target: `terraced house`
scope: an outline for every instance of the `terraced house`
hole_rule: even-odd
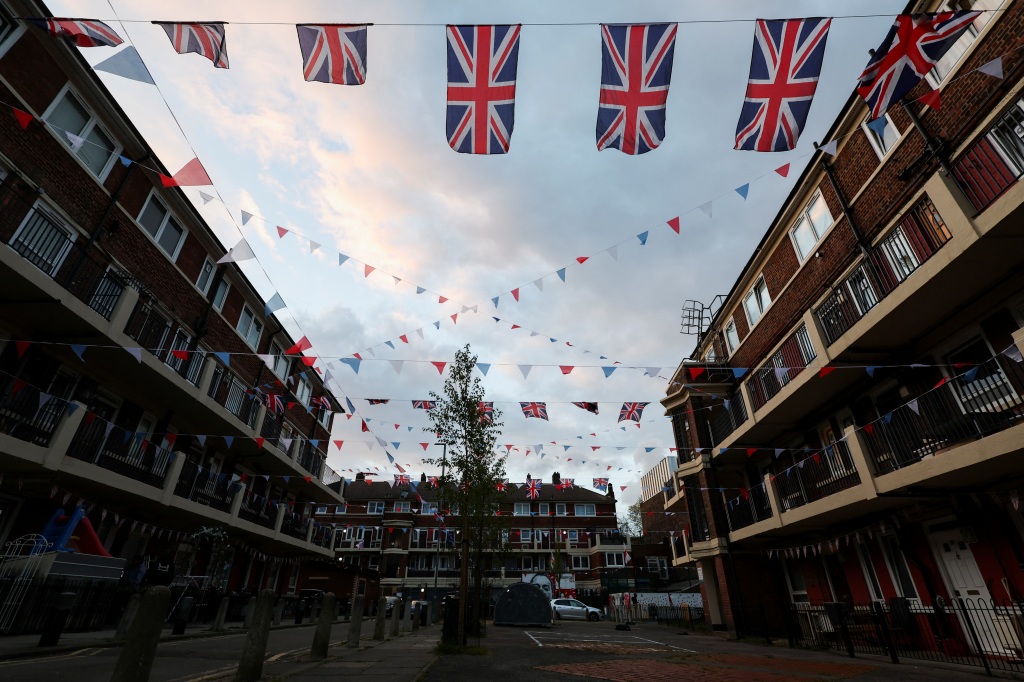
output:
[[[928,76],[878,124],[867,127],[868,108],[854,93],[822,141],[838,140],[835,154],[818,149],[687,359],[679,367],[663,402],[672,418],[680,459],[664,509],[689,512],[683,538],[673,543],[675,563],[700,567],[713,626],[748,633],[761,627],[799,639],[959,656],[1020,660],[1024,639],[1019,601],[1024,595],[1024,525],[1018,492],[1024,481],[1024,365],[1024,189],[1019,180],[1024,171],[1024,57],[1018,49],[1024,32],[1024,5],[1008,2],[997,12],[983,12]],[[961,8],[997,9],[1001,2],[910,2],[905,13]],[[942,94],[938,110],[916,100],[935,88]]]
[[[215,578],[224,589],[255,590],[266,585],[285,592],[296,584],[300,558],[332,558],[331,533],[311,520],[314,505],[342,502],[340,477],[325,464],[333,412],[341,410],[315,370],[284,352],[295,344],[235,263],[217,264],[227,251],[180,188],[164,186],[159,174],[171,175],[75,48],[14,18],[49,14],[41,2],[0,3],[0,346],[0,545],[25,534],[41,534],[55,509],[82,506],[104,552],[120,557],[176,555],[179,572]],[[201,527],[225,528],[229,551],[220,577],[188,538]],[[32,117],[23,128],[12,107]]]

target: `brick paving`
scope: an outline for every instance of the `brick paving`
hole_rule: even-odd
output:
[[[676,660],[636,659],[599,661],[582,664],[538,666],[538,669],[581,677],[619,682],[632,682],[639,679],[645,682],[676,682],[682,679],[703,682],[779,682],[783,680],[841,680],[874,671],[874,666],[840,663],[822,662],[739,655],[682,657]]]

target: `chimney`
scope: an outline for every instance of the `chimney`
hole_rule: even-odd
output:
[[[561,484],[561,480],[560,473],[556,471],[551,474],[551,483],[556,486]]]
[[[365,474],[362,472],[357,472],[356,475],[355,480],[358,481],[365,481]]]
[[[608,488],[606,494],[610,501],[615,502],[614,486],[613,486],[611,481],[609,479]]]
[[[426,483],[427,479],[425,473],[421,473],[420,483]]]

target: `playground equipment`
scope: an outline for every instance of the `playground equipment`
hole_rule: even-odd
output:
[[[62,552],[77,552],[90,555],[110,558],[111,556],[104,548],[97,535],[89,519],[85,517],[85,507],[77,506],[71,516],[66,515],[64,509],[59,509],[54,512],[41,535],[51,544],[53,551]]]

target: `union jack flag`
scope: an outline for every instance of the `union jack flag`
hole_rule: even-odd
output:
[[[311,406],[320,408],[322,410],[332,411],[332,406],[330,400],[326,395],[321,395],[323,396],[314,397],[311,402]]]
[[[747,88],[737,127],[735,149],[766,152],[791,150],[795,147],[806,120],[819,79],[831,18],[810,18],[789,20],[757,20]]]
[[[229,68],[224,24],[220,22],[206,23],[187,23],[153,22],[163,28],[174,48],[180,55],[192,52],[197,53],[211,60],[216,68]]]
[[[602,76],[597,126],[597,146],[599,151],[611,147],[631,155],[646,153],[660,145],[665,135],[666,108],[673,61],[677,24],[602,25]]]
[[[432,476],[428,478],[429,485],[432,487],[438,487],[438,480],[439,480],[437,476]]]
[[[406,485],[410,483],[410,476],[406,474],[395,474],[394,477],[394,485]]]
[[[857,91],[869,106],[872,120],[881,117],[926,75],[980,14],[977,10],[939,13],[899,15],[883,41],[873,55],[859,78]]]
[[[527,497],[530,499],[538,499],[542,485],[541,479],[531,479],[526,483],[527,491]]]
[[[620,409],[620,413],[617,422],[628,421],[640,422],[644,408],[650,403],[647,402],[626,402]]]
[[[430,410],[436,407],[436,401],[420,400],[413,400],[412,405],[413,409],[417,409]]]
[[[117,46],[123,42],[117,33],[102,21],[82,19],[50,18],[32,18],[27,20],[54,36],[63,38],[80,47]]]
[[[561,489],[565,489],[574,487],[574,478],[561,478]]]
[[[487,423],[491,422],[493,417],[494,403],[492,402],[480,402],[478,408],[481,423]]]
[[[448,25],[447,30],[447,59],[448,69],[446,125],[448,142],[452,149],[460,153],[483,154],[503,154],[508,152],[513,129],[518,53],[521,24],[511,25]]]
[[[282,396],[275,394],[266,394],[266,401],[267,409],[273,413],[280,414],[286,410]]]
[[[609,479],[605,478],[594,478],[591,486],[606,493],[609,483]]]
[[[544,420],[548,420],[548,416],[546,407],[546,403],[540,402],[520,402],[521,408],[526,418],[539,418]]]
[[[572,404],[594,414],[598,414],[598,402],[573,402]]]
[[[508,478],[505,478],[496,480],[496,491],[505,491],[508,484],[509,480]]]
[[[362,85],[365,81],[366,75],[367,25],[316,24],[297,24],[296,28],[303,61],[303,74],[306,81],[310,81],[348,85]]]
[[[390,401],[390,399],[367,399],[367,402],[371,405],[375,405],[388,404]]]

